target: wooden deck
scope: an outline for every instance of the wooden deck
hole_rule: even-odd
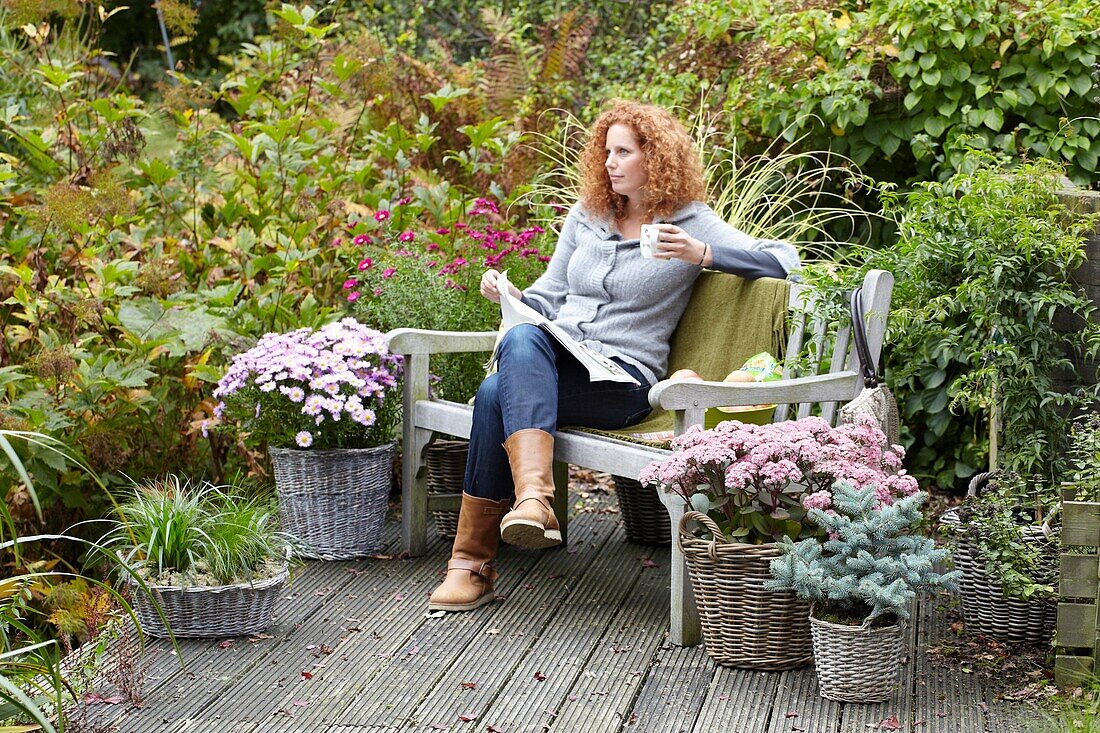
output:
[[[308,564],[300,569],[281,603],[270,637],[180,642],[185,669],[167,643],[155,642],[148,655],[143,707],[94,703],[88,707],[94,720],[122,733],[330,731],[336,733],[387,731],[594,732],[861,733],[878,729],[925,733],[1007,733],[1028,730],[969,675],[929,665],[924,650],[948,631],[930,603],[909,628],[913,648],[892,701],[875,705],[836,704],[818,697],[813,667],[782,673],[766,673],[718,667],[701,647],[679,648],[668,645],[668,549],[627,544],[613,496],[591,495],[571,521],[569,547],[536,553],[505,547],[499,560],[501,601],[474,612],[428,618],[425,599],[440,577],[450,546],[436,538],[423,558]],[[389,524],[390,547],[396,547],[397,524]]]

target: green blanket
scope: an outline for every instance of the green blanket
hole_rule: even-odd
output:
[[[703,272],[695,284],[689,304],[670,340],[670,374],[679,369],[693,369],[709,381],[720,381],[730,372],[740,368],[748,358],[766,350],[782,362],[786,338],[786,319],[788,310],[789,288],[787,281],[769,278],[745,280],[737,276],[715,272]],[[657,410],[642,423],[619,431],[584,430],[636,442],[647,442],[635,436],[673,431],[673,413]]]

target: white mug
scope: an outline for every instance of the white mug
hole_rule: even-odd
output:
[[[639,243],[642,257],[650,259],[654,259],[656,254],[660,231],[659,226],[651,224],[645,224],[641,226]]]

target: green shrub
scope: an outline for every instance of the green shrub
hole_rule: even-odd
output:
[[[1074,374],[1072,356],[1094,350],[1098,325],[1088,319],[1095,307],[1070,280],[1070,274],[1084,262],[1083,238],[1094,224],[1088,217],[1073,219],[1059,203],[1060,169],[1043,160],[1004,170],[987,156],[977,155],[970,170],[942,183],[926,183],[909,195],[887,194],[885,210],[899,219],[900,242],[870,258],[870,266],[890,270],[896,277],[889,337],[889,382],[895,390],[909,434],[910,471],[941,486],[953,486],[984,464],[989,443],[988,420],[995,403],[999,409],[1002,438],[999,466],[1056,487],[1064,462],[1069,411],[1086,403],[1084,392],[1059,390],[1057,379]],[[1081,332],[1065,334],[1054,327],[1059,311],[1072,312],[1088,323]]]

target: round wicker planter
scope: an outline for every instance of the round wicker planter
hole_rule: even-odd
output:
[[[148,592],[136,583],[130,575],[128,581],[134,596],[134,610],[143,632],[162,639],[170,634],[156,608],[158,604],[173,635],[179,638],[213,638],[254,634],[269,628],[273,621],[275,605],[289,576],[288,566],[285,562],[276,576],[254,582],[212,587],[197,586],[187,587],[146,585]]]
[[[829,700],[862,703],[882,702],[890,698],[896,683],[904,645],[901,626],[897,624],[883,628],[843,625],[820,620],[811,615],[810,620],[813,643],[814,663],[821,695]]]
[[[427,489],[429,494],[454,494],[462,492],[469,445],[468,440],[436,440],[427,447],[425,454],[427,478]],[[453,538],[457,531],[459,511],[432,511],[438,536],[446,538]]]
[[[668,511],[659,498],[655,485],[644,485],[635,480],[620,476],[614,476],[615,489],[618,499],[625,532],[629,542],[648,545],[671,545],[671,522]]]
[[[380,548],[392,479],[392,465],[396,444],[390,443],[376,448],[332,450],[324,451],[270,448],[283,528],[305,546],[302,555],[327,560],[343,560],[361,557],[377,552]]]
[[[679,525],[678,542],[687,563],[707,651],[717,663],[728,666],[762,670],[786,670],[806,665],[813,659],[809,622],[809,604],[792,593],[766,590],[763,584],[771,578],[770,561],[781,554],[776,544],[752,545],[728,542],[722,535],[717,525],[704,514],[688,511]],[[686,528],[691,521],[698,521],[717,539],[711,540],[697,539]]]
[[[1057,617],[1057,606],[1052,600],[1025,600],[1005,596],[1002,583],[986,573],[984,564],[979,558],[976,545],[967,538],[968,527],[963,524],[956,509],[950,509],[943,514],[940,521],[956,539],[956,546],[953,556],[954,567],[963,573],[959,585],[959,593],[963,615],[968,629],[1002,641],[1048,644],[1052,637]],[[969,493],[973,496],[980,492],[989,478],[990,473],[980,473],[970,482]],[[1025,535],[1039,542],[1045,538],[1042,527],[1029,527]]]

